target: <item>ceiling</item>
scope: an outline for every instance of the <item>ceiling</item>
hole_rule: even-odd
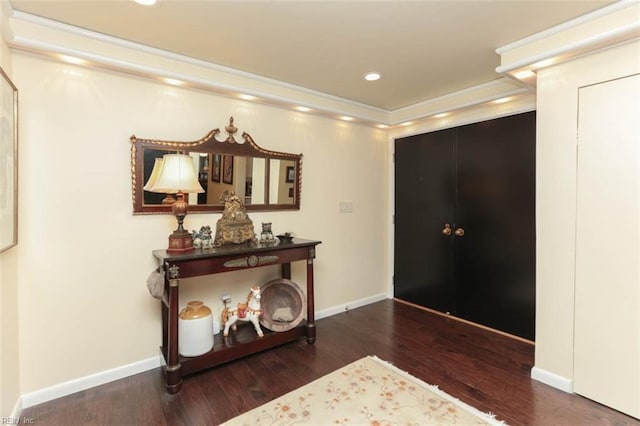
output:
[[[394,110],[501,78],[495,71],[500,61],[495,49],[612,3],[608,1],[556,0],[390,1],[269,1],[159,0],[155,6],[145,7],[128,0],[10,0],[13,9],[172,52],[389,111]],[[371,70],[383,74],[378,82],[364,82],[362,75]]]

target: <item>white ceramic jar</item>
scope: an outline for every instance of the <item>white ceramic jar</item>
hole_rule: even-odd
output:
[[[187,305],[179,314],[178,325],[178,347],[180,355],[187,357],[199,356],[208,352],[213,348],[214,342],[214,336],[212,310],[201,301],[190,301]]]

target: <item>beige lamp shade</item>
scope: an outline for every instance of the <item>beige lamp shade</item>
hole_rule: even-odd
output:
[[[158,157],[155,161],[151,174],[146,184],[143,188],[143,190],[152,192],[151,190],[155,185],[161,172],[163,164],[163,159]]]
[[[150,178],[144,189],[151,192],[166,193],[175,193],[179,192],[188,193],[202,193],[204,190],[198,181],[192,158],[188,155],[180,154],[166,154],[163,157],[161,166],[156,181],[152,182],[157,165],[157,160]]]

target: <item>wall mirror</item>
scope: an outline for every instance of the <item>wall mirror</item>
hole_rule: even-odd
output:
[[[205,192],[198,194],[189,194],[189,213],[223,211],[224,205],[220,200],[220,195],[226,190],[233,190],[245,203],[247,210],[260,211],[299,210],[300,206],[302,154],[292,154],[267,150],[257,145],[249,134],[242,132],[242,142],[235,140],[236,127],[231,116],[229,125],[224,127],[228,137],[222,141],[215,138],[221,133],[219,129],[212,130],[200,140],[188,142],[142,139],[131,136],[131,161],[133,210],[134,214],[153,214],[170,213],[170,205],[161,204],[166,195],[145,191],[143,188],[150,176],[156,159],[170,153],[186,153],[192,157],[199,180]]]
[[[18,237],[18,137],[17,133],[18,125],[17,119],[18,113],[18,92],[16,87],[5,72],[0,67],[0,253],[16,245]]]

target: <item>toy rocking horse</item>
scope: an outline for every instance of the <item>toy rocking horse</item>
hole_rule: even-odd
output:
[[[262,312],[261,309],[260,300],[261,296],[259,287],[252,287],[247,297],[247,301],[244,303],[238,303],[237,308],[231,310],[227,305],[227,300],[224,301],[225,306],[221,314],[221,323],[224,327],[223,334],[226,338],[229,333],[229,328],[231,328],[235,331],[237,327],[236,321],[251,321],[259,337],[263,337],[264,335],[260,327],[259,318]]]

